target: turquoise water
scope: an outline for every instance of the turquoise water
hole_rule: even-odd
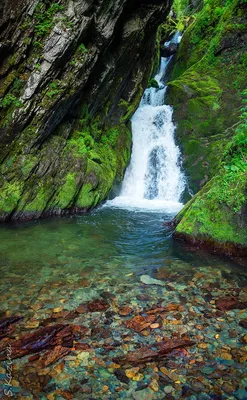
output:
[[[247,301],[247,271],[239,265],[228,260],[200,252],[196,252],[173,241],[170,230],[164,224],[172,218],[171,214],[164,217],[162,212],[133,211],[105,208],[101,208],[88,215],[0,226],[0,296],[2,317],[19,314],[24,318],[9,336],[10,340],[36,330],[48,324],[63,323],[82,325],[92,329],[91,334],[81,338],[77,342],[90,345],[90,351],[71,349],[70,353],[46,368],[37,368],[27,356],[13,360],[13,376],[11,388],[15,398],[64,399],[66,390],[71,399],[175,399],[180,398],[201,399],[247,399],[246,346],[247,340],[245,327],[239,326],[239,322],[247,318],[246,310],[216,311],[215,302],[218,298],[236,295],[243,301]],[[115,365],[112,360],[120,355],[125,355],[143,345],[151,345],[176,336],[185,335],[195,341],[195,345],[185,350],[183,354],[173,352],[170,356],[138,367],[138,371],[127,372],[133,365]],[[183,308],[156,317],[154,328],[149,326],[140,332],[127,328],[126,321],[159,305],[163,307],[171,304],[177,304]],[[86,304],[95,299],[104,299],[109,305],[107,311],[81,313],[67,322],[65,312],[75,310],[80,304]],[[120,381],[116,376],[117,369],[130,376],[128,383]],[[130,315],[122,315],[121,308],[127,306],[132,310]],[[3,363],[0,372],[0,378],[4,379],[7,366]],[[104,351],[105,346],[113,346],[108,352]],[[156,284],[149,279],[157,279]]]

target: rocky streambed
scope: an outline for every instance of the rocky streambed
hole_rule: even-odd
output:
[[[168,266],[160,267],[148,281],[148,274],[137,276],[133,273],[125,273],[116,286],[116,277],[112,277],[102,270],[94,274],[89,268],[70,278],[65,287],[63,281],[52,281],[41,289],[33,282],[21,299],[17,300],[20,292],[11,288],[1,296],[2,313],[0,323],[0,356],[2,361],[0,375],[3,381],[2,394],[4,389],[10,389],[16,399],[151,399],[247,399],[247,368],[247,276],[238,277],[226,267],[218,270],[210,266],[195,268],[188,264],[174,261]],[[11,359],[11,379],[8,386],[3,382],[6,377],[9,359]],[[25,285],[25,277],[16,287]],[[19,311],[10,316],[10,308]],[[28,308],[29,298],[33,301]]]

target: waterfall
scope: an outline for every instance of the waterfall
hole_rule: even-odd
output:
[[[126,171],[120,194],[119,196],[112,200],[107,202],[107,206],[147,209],[157,209],[174,212],[178,211],[183,206],[180,202],[181,196],[185,188],[185,178],[180,165],[180,151],[178,147],[175,143],[175,126],[172,120],[173,110],[171,106],[164,105],[164,101],[166,90],[165,82],[167,69],[172,57],[161,58],[160,68],[158,73],[155,78],[160,88],[149,88],[145,91],[138,109],[132,118],[132,131],[133,143],[132,154],[130,164]],[[171,42],[179,43],[181,36],[177,33],[173,38]]]

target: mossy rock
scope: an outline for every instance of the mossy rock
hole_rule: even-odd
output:
[[[247,49],[246,41],[242,40],[247,33],[247,16],[246,11],[236,0],[224,3],[218,0],[216,2],[210,1],[206,2],[184,35],[178,51],[170,82],[168,84],[167,103],[174,106],[174,119],[177,126],[176,134],[178,142],[182,149],[184,165],[191,189],[195,193],[217,173],[225,148],[234,135],[234,126],[238,123],[241,106],[241,93],[246,85]]]
[[[246,160],[247,152],[247,124],[245,112],[243,112],[244,122],[240,124],[236,131],[236,135],[224,154],[218,174],[213,178],[191,199],[177,216],[175,220],[176,224],[176,236],[190,242],[209,246],[213,249],[217,249],[227,254],[243,254],[247,255],[247,164]]]

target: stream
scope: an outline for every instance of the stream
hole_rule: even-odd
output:
[[[132,120],[133,136],[133,153],[119,196],[87,215],[0,226],[0,285],[1,317],[22,316],[21,320],[9,326],[9,342],[1,342],[0,353],[3,360],[0,372],[2,398],[8,398],[6,390],[16,399],[130,399],[141,400],[164,399],[247,399],[246,347],[247,343],[247,271],[232,261],[184,246],[172,240],[172,233],[167,224],[182,207],[181,198],[186,185],[186,178],[180,164],[180,152],[175,142],[171,107],[164,105],[166,71],[171,59],[162,59],[160,69],[156,77],[159,87],[146,89],[140,105]],[[58,323],[70,329],[70,345],[62,339],[50,339],[46,329],[50,326],[57,327]],[[7,365],[6,347],[10,342],[11,378],[6,384]],[[166,353],[160,354],[163,342],[170,348]],[[41,331],[39,338],[29,338],[28,334]],[[179,34],[172,39],[179,42]]]

